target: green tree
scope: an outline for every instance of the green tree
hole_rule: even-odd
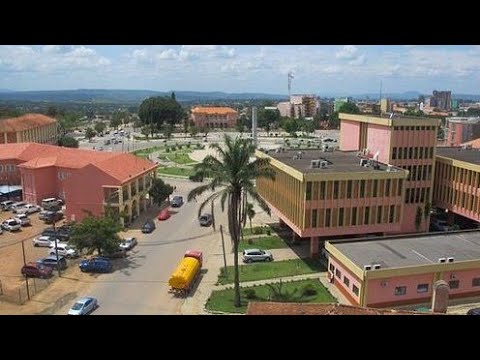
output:
[[[427,220],[427,219],[430,214],[431,208],[431,204],[432,203],[428,202],[426,203],[425,204],[423,214],[424,215],[424,219]]]
[[[418,232],[419,232],[422,221],[422,209],[419,207],[417,207],[415,218],[415,227]]]
[[[236,123],[235,127],[238,132],[243,133],[245,131],[245,127],[240,120],[240,119],[241,118],[237,119],[237,123]]]
[[[230,236],[233,243],[234,261],[234,306],[241,307],[239,279],[238,249],[240,238],[241,226],[245,224],[247,216],[247,194],[253,199],[270,215],[270,208],[256,192],[255,180],[263,177],[274,179],[275,174],[267,158],[259,158],[250,162],[255,150],[252,140],[239,138],[233,139],[225,134],[224,139],[225,145],[224,149],[217,144],[211,144],[210,148],[217,151],[218,157],[207,155],[200,164],[195,165],[196,174],[205,178],[210,178],[209,183],[197,187],[190,191],[187,197],[188,202],[194,200],[203,193],[213,191],[199,207],[199,217],[206,204],[220,197],[222,212],[225,208],[225,204],[227,200],[228,227]]]
[[[114,112],[112,116],[112,119],[110,120],[110,124],[109,124],[111,128],[116,129],[122,124],[122,114],[119,112]]]
[[[344,102],[339,108],[338,112],[341,113],[359,114],[360,112],[360,111],[356,104],[352,102]]]
[[[121,241],[118,233],[121,229],[121,227],[115,219],[111,217],[97,217],[89,214],[82,222],[74,225],[70,241],[70,243],[76,247],[80,251],[86,250],[88,255],[97,250],[99,254],[106,254],[113,253],[118,250]]]
[[[96,134],[95,130],[91,129],[93,128],[88,127],[85,131],[85,138],[89,140],[90,141]]]
[[[300,125],[298,120],[294,118],[287,117],[286,119],[285,117],[282,123],[282,128],[288,133],[292,135],[296,133],[296,132],[300,130]]]
[[[173,97],[150,97],[141,103],[138,114],[141,120],[145,124],[151,125],[155,124],[157,128],[161,128],[164,123],[173,125],[178,124],[185,116],[185,112],[179,103]]]
[[[101,122],[97,122],[94,127],[96,133],[99,134],[104,132],[106,127],[105,123]]]
[[[191,137],[195,138],[194,137],[199,133],[199,131],[198,127],[194,126],[190,126],[189,130]]]
[[[142,127],[143,123],[142,124],[141,120],[137,119],[138,120],[135,120],[133,124],[133,128],[134,130]]]
[[[93,108],[88,108],[85,113],[85,114],[89,120],[93,119],[95,115],[95,112]]]
[[[153,199],[153,200],[156,204],[160,206],[173,192],[173,188],[170,184],[166,184],[161,178],[155,178],[153,181],[151,189],[149,190],[149,194]]]
[[[238,120],[237,122],[242,125],[245,130],[245,128],[249,131],[251,130],[252,126],[251,120],[247,115],[243,114],[238,118]]]
[[[305,133],[313,133],[315,130],[315,124],[313,120],[307,120],[303,118],[300,123],[301,131]]]
[[[56,107],[54,106],[50,106],[47,108],[46,115],[53,118],[57,118],[56,117],[58,113],[58,111]]]
[[[247,203],[246,206],[246,214],[249,220],[250,229],[252,234],[253,234],[252,221],[256,214],[254,208],[254,204],[250,203]]]
[[[206,138],[209,132],[210,132],[210,128],[207,126],[206,126],[202,128],[203,133],[204,131],[204,135]]]
[[[338,112],[335,112],[331,114],[328,121],[330,130],[331,129],[335,129],[339,128],[340,124],[339,116]]]
[[[167,124],[163,126],[163,134],[165,138],[170,139],[172,137],[173,131],[174,130],[173,125],[169,124]]]
[[[74,137],[68,136],[63,136],[59,138],[57,142],[58,146],[74,148],[78,148],[79,146],[79,142]]]
[[[274,126],[278,127],[280,124],[281,119],[280,112],[277,110],[272,110],[268,109],[260,108],[258,112],[258,117],[257,115],[258,123],[258,127],[264,128],[267,132],[268,132],[271,127]]]

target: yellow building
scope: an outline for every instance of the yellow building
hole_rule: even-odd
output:
[[[0,120],[0,144],[32,142],[38,143],[55,144],[57,140],[58,132],[57,120],[41,114],[27,114],[19,117]]]

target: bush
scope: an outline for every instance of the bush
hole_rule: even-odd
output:
[[[184,145],[178,145],[178,149],[181,150],[183,146]]]
[[[263,233],[263,229],[261,228],[254,228],[253,230],[253,234],[261,234]]]
[[[257,297],[255,289],[246,289],[243,291],[246,299],[250,300],[257,299]]]
[[[312,296],[317,295],[317,291],[313,285],[311,284],[306,284],[302,289],[302,296]]]
[[[266,229],[266,234],[269,235],[271,235],[271,229],[269,228]]]
[[[201,149],[202,146],[198,143],[197,142],[196,147],[199,149]]]
[[[165,150],[166,153],[169,153],[170,152],[170,148],[166,147]]]
[[[191,146],[191,144],[189,143],[185,145],[187,146],[186,147],[189,149]]]
[[[203,182],[203,176],[196,174],[194,175],[189,176],[189,180],[193,181],[194,182]]]
[[[249,245],[253,244],[253,239],[250,238],[247,240],[248,244],[251,244]]]

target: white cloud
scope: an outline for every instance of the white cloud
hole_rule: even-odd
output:
[[[352,45],[344,45],[342,49],[337,52],[335,56],[339,59],[352,60],[353,60],[357,58],[358,49],[356,46]]]

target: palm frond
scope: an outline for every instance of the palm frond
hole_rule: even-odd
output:
[[[259,205],[269,216],[271,215],[271,211],[268,205],[260,196],[253,187],[249,189],[247,189],[249,195],[255,200],[256,200]]]
[[[211,187],[210,182],[209,184],[201,185],[193,189],[188,193],[187,197],[187,201],[189,202],[196,199],[196,197],[202,195],[205,191],[210,190],[211,190]]]
[[[225,190],[221,190],[208,196],[207,199],[202,202],[199,208],[198,213],[198,217],[200,217],[202,212],[202,211],[207,204],[212,201],[219,197],[224,191]]]

